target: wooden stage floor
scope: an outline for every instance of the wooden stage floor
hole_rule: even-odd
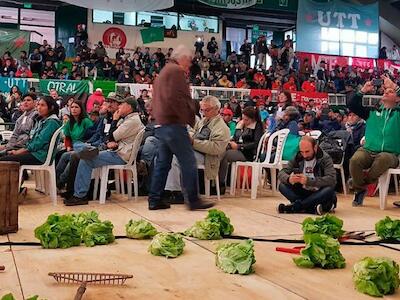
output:
[[[124,286],[117,287],[105,286],[88,286],[84,299],[235,299],[372,299],[370,297],[359,293],[354,289],[351,270],[354,263],[365,256],[387,256],[400,263],[400,252],[379,246],[356,246],[342,245],[341,250],[348,264],[345,269],[337,270],[303,269],[296,267],[292,260],[293,255],[274,251],[276,246],[290,247],[294,245],[259,242],[255,242],[255,252],[256,258],[255,273],[247,276],[225,274],[215,266],[215,249],[219,241],[199,241],[192,239],[185,239],[186,245],[183,255],[175,259],[169,259],[153,256],[147,252],[149,241],[126,240],[122,239],[110,245],[88,248],[84,246],[66,249],[48,250],[33,246],[24,246],[0,247],[0,265],[5,265],[6,271],[0,273],[0,297],[11,291],[19,300],[38,294],[41,299],[55,300],[72,299],[78,286],[74,285],[59,284],[46,274],[57,271],[104,272],[132,274],[134,278],[128,280]],[[161,211],[148,211],[146,198],[142,197],[137,201],[127,201],[125,197],[115,195],[104,205],[94,202],[87,206],[69,208],[64,206],[60,200],[58,206],[52,206],[49,199],[31,190],[20,208],[20,229],[18,233],[0,236],[0,242],[11,241],[36,241],[33,232],[34,228],[43,223],[48,215],[55,212],[63,213],[96,210],[103,220],[109,219],[115,226],[114,235],[125,235],[125,224],[131,219],[145,218],[154,224],[159,231],[174,231],[181,232],[206,215],[204,211],[189,212],[181,205],[175,205],[172,209]],[[251,200],[247,197],[223,197],[215,207],[224,211],[231,219],[236,235],[272,238],[296,238],[301,236],[301,222],[308,215],[279,215],[276,211],[276,205],[282,201],[282,196],[273,196],[266,190],[258,200]],[[367,198],[364,207],[354,209],[351,205],[351,198],[340,195],[336,215],[344,220],[344,229],[350,231],[373,230],[376,222],[387,215],[400,219],[400,209],[394,208],[391,203],[396,197],[390,197],[387,211],[379,211],[378,198]],[[400,299],[400,290],[397,294],[384,299]]]

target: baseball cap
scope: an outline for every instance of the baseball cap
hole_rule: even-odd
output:
[[[233,113],[231,109],[227,108],[226,107],[223,111],[223,115],[228,115],[233,116]]]
[[[117,101],[122,98],[114,92],[110,92],[106,98],[106,100],[113,101]]]
[[[116,101],[122,104],[122,103],[126,103],[130,105],[132,107],[133,111],[137,111],[138,103],[134,96],[129,96],[129,97],[117,99]]]

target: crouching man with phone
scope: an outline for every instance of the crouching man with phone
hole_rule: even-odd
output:
[[[336,181],[336,174],[331,157],[320,148],[318,146],[316,140],[308,136],[306,136],[301,139],[299,147],[300,151],[294,159],[289,162],[288,166],[279,172],[278,177],[281,183],[278,190],[290,201],[290,205],[279,204],[278,209],[278,213],[309,213],[321,215],[335,209],[337,200],[335,191]]]

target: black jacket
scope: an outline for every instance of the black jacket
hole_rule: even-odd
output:
[[[239,150],[241,151],[248,161],[252,161],[255,155],[257,150],[258,144],[264,132],[262,122],[257,122],[254,129],[247,128],[243,129],[236,129],[236,131],[233,138],[235,142],[239,144]]]

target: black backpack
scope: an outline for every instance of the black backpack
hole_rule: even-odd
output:
[[[332,158],[334,164],[340,164],[342,160],[344,153],[342,142],[328,135],[322,134],[319,138],[319,147],[325,152]]]

